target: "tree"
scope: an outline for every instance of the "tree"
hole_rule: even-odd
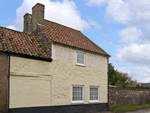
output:
[[[138,83],[136,86],[136,87],[140,87]]]
[[[113,63],[109,63],[109,83],[112,85],[116,85],[117,81],[118,83],[117,71],[115,70],[113,65],[111,64]]]
[[[115,85],[119,87],[125,87],[129,85],[131,80],[131,78],[130,76],[129,78],[127,73],[120,72],[116,69],[115,71],[113,64],[111,63],[109,63],[109,82],[111,85]]]
[[[129,78],[127,73],[119,72],[118,73],[120,78],[118,84],[120,87],[125,87],[129,85],[131,81],[131,77],[130,76]]]

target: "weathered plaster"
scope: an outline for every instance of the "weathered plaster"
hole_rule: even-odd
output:
[[[51,100],[50,106],[51,105],[70,105],[71,103],[71,88],[73,84],[82,85],[84,85],[84,103],[87,104],[89,103],[89,91],[90,85],[100,86],[100,93],[99,97],[100,99],[100,103],[106,103],[108,102],[107,97],[107,90],[108,86],[107,79],[107,57],[82,51],[75,49],[73,49],[66,47],[58,45],[52,44],[52,55],[53,61],[51,62],[47,62],[30,59],[24,58],[15,57],[11,57],[11,75],[23,75],[30,79],[33,78],[28,76],[38,76],[38,77],[32,77],[36,79],[39,77],[44,77],[43,75],[47,75],[47,76],[52,82],[52,89],[51,96],[52,97],[46,98]],[[76,63],[76,52],[80,52],[85,53],[86,57],[86,66],[77,66]],[[21,80],[20,84],[25,82],[24,79],[19,79]],[[44,86],[48,89],[50,89],[50,86]],[[12,91],[16,88],[13,89],[13,80],[12,82]],[[39,102],[40,103],[37,102],[38,105],[42,104]],[[41,85],[43,83],[37,82]]]
[[[11,63],[10,61],[10,71],[11,73],[9,74],[16,75],[20,75],[33,76],[48,75],[50,75],[50,69],[51,71],[50,65],[51,63],[49,62],[37,60],[25,58],[11,56],[10,59]]]
[[[72,84],[83,85],[84,85],[85,90],[84,95],[84,103],[89,103],[89,86],[91,85],[100,86],[100,102],[102,103],[106,103],[108,102],[107,97],[108,82],[107,73],[107,57],[100,55],[94,54],[87,52],[67,47],[54,44],[52,44],[52,56],[53,60],[52,64],[53,72],[52,72],[54,76],[53,81],[53,98],[55,101],[51,104],[56,105],[58,105],[63,104],[63,105],[67,104],[71,104],[71,88]],[[86,65],[85,67],[79,66],[76,65],[76,53],[79,52],[86,54]]]
[[[32,77],[14,76],[10,76],[10,108],[26,107],[39,106],[47,106],[51,105],[51,80],[46,79],[41,77]]]

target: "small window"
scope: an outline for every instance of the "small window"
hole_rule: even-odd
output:
[[[91,86],[90,89],[90,102],[99,102],[99,87],[95,86]]]
[[[72,86],[72,103],[83,103],[84,102],[83,99],[84,101],[83,95],[83,91],[84,89],[83,88],[85,87],[81,86]]]
[[[77,53],[77,65],[81,65],[85,66],[85,55],[80,53]]]

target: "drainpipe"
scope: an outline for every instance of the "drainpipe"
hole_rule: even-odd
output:
[[[107,68],[108,80],[108,95],[107,93],[108,97],[108,106],[107,107],[109,111],[109,58],[108,56],[107,63]]]
[[[10,91],[10,53],[8,53],[8,113],[9,113],[9,103],[10,97],[9,99]]]

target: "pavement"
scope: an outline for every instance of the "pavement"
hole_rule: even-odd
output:
[[[150,113],[150,108],[142,108],[144,109],[134,111],[126,112],[123,113]]]
[[[114,112],[110,111],[100,112],[101,113],[150,113],[150,108],[142,108],[142,109],[130,111],[118,112]]]

